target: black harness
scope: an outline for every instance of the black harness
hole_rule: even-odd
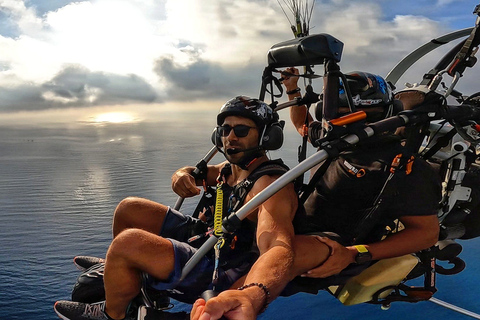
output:
[[[244,201],[248,193],[252,188],[256,181],[261,177],[265,175],[282,175],[290,169],[279,159],[277,160],[270,160],[263,163],[258,166],[248,177],[232,188],[232,192],[233,198],[230,200],[229,198],[228,207],[229,213],[237,211],[244,203]],[[227,164],[224,168],[228,174],[225,177],[231,173],[231,165]]]
[[[233,187],[224,183],[216,187],[207,187],[198,205],[194,212],[193,216],[198,218],[200,213],[206,216],[206,221],[203,225],[204,229],[198,228],[196,235],[191,238],[193,240],[205,239],[205,237],[214,232],[215,224],[215,208],[217,200],[217,193],[221,187],[223,195],[223,200],[222,219],[237,211],[244,203],[247,195],[258,179],[265,175],[282,175],[290,169],[280,160],[269,160],[261,164],[250,173],[248,177]],[[258,250],[256,249],[255,240],[256,224],[248,219],[244,219],[241,223],[240,227],[233,233],[228,233],[221,235],[225,242],[221,248],[219,265],[224,269],[228,269],[237,265],[246,259],[254,261],[258,256]],[[219,176],[218,181],[225,181],[232,173],[231,165],[228,162],[222,169]]]
[[[229,213],[237,211],[244,203],[246,196],[258,179],[265,175],[282,175],[290,169],[285,165],[282,160],[278,159],[279,160],[270,160],[262,163],[245,179],[233,187],[227,185],[223,188],[231,190],[226,190],[227,198],[225,202],[227,205],[224,211],[224,216]],[[198,204],[192,216],[197,218],[202,211],[207,217],[207,222],[213,215],[212,206],[215,205],[216,187],[206,186],[203,195]],[[232,174],[231,164],[227,163],[222,169],[218,180],[226,180],[228,176]]]

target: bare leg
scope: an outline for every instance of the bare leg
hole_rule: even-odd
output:
[[[329,247],[325,244],[319,241],[315,236],[305,235],[296,235],[294,241],[294,251],[295,253],[294,270],[296,276],[300,275],[318,266],[324,262],[328,257],[330,253]]]
[[[139,294],[141,287],[141,276],[143,271],[158,279],[167,279],[174,268],[174,252],[172,243],[168,240],[144,230],[136,229],[127,229],[118,235],[113,241],[107,253],[107,257],[105,267],[104,280],[106,295],[106,311],[113,319],[124,319],[127,306],[133,298]]]
[[[128,228],[135,228],[142,229],[157,235],[160,233],[168,207],[159,203],[147,199],[134,197],[128,197],[121,201],[116,208],[114,215],[112,228],[113,238],[117,237],[119,233]]]

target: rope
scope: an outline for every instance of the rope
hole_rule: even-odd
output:
[[[480,319],[480,314],[475,313],[459,307],[448,303],[438,299],[432,297],[427,301],[430,301],[436,304],[446,308],[450,309],[454,311],[471,317],[476,319]]]

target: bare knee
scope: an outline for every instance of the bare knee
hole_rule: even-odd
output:
[[[145,230],[155,234],[159,234],[167,209],[167,207],[159,203],[146,199],[137,197],[127,197],[118,204],[114,213],[113,224],[113,234],[114,238],[121,232],[129,228],[137,228]]]
[[[107,260],[112,257],[119,258],[127,258],[127,259],[140,250],[141,250],[142,235],[142,231],[138,229],[126,229],[116,237],[113,240],[108,250],[107,255]]]
[[[141,203],[143,199],[135,197],[127,197],[122,200],[117,206],[114,213],[114,219],[121,220],[123,220],[137,210],[141,205]]]
[[[173,269],[174,263],[174,251],[172,243],[168,240],[162,237],[140,229],[126,229],[113,240],[107,253],[106,263],[113,268],[113,266],[144,271],[161,279],[166,279]]]

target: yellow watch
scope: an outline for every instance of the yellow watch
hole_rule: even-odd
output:
[[[355,245],[356,250],[358,251],[356,256],[355,257],[355,262],[358,264],[363,264],[372,260],[372,255],[364,245]]]

